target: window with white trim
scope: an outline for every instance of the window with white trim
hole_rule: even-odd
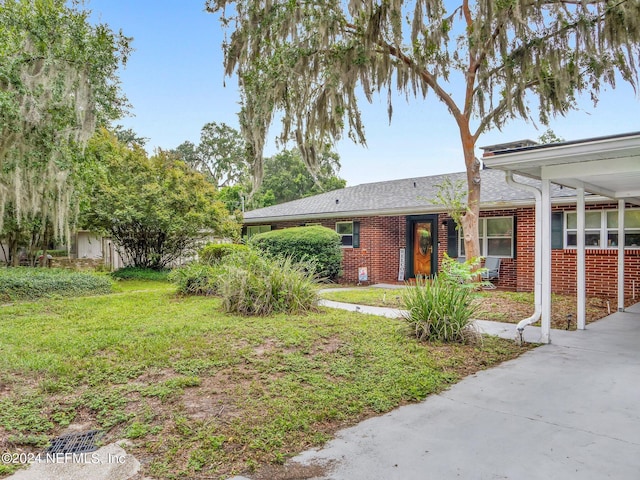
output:
[[[354,234],[353,222],[336,222],[335,227],[336,231],[341,237],[341,242],[343,247],[353,247],[353,232]]]
[[[604,210],[602,211],[585,211],[585,248],[618,248],[618,210]],[[624,246],[630,248],[640,248],[640,209],[625,210]],[[577,212],[565,212],[565,248],[575,248],[577,245]]]
[[[485,217],[479,219],[479,230],[480,252],[481,256],[487,257],[488,256],[506,258],[513,258],[514,246],[514,217]],[[463,234],[460,229],[459,236],[459,251],[461,256],[465,256]]]

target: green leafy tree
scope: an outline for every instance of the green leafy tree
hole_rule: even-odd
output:
[[[238,237],[240,227],[231,218],[221,202],[217,200],[216,188],[200,174],[196,172],[167,152],[159,151],[150,159],[138,144],[130,148],[118,142],[114,135],[103,129],[93,137],[87,149],[87,165],[93,168],[92,181],[87,181],[85,210],[83,218],[86,227],[112,237],[120,252],[130,265],[138,267],[160,269],[181,256],[191,253],[201,240],[212,233],[229,237]]]
[[[462,217],[466,255],[479,256],[478,221],[481,184],[479,161],[474,157],[477,139],[490,128],[499,128],[514,118],[532,119],[537,116],[543,125],[554,115],[565,115],[574,108],[576,95],[587,91],[595,101],[603,84],[614,86],[617,77],[636,86],[640,33],[640,0],[488,0],[449,2],[442,0],[387,1],[373,0],[346,2],[335,0],[298,1],[280,0],[206,0],[207,10],[222,14],[222,24],[232,31],[224,45],[226,75],[237,75],[242,92],[241,127],[249,145],[256,180],[261,179],[264,139],[274,118],[282,119],[281,144],[294,140],[312,171],[318,164],[318,152],[344,134],[364,145],[365,134],[358,104],[361,92],[370,103],[375,92],[386,92],[390,118],[394,91],[410,99],[432,95],[444,105],[459,131],[467,174],[468,209]]]
[[[324,153],[315,179],[306,167],[298,149],[284,151],[266,159],[264,165],[264,177],[260,187],[252,199],[252,207],[260,207],[278,204],[321,193],[346,187],[346,181],[337,176],[340,166],[339,158],[337,154],[329,152]]]
[[[196,170],[199,170],[199,161],[197,157],[197,147],[194,143],[189,141],[186,141],[171,151],[177,158],[186,163]]]
[[[126,102],[120,91],[117,71],[126,61],[129,51],[129,39],[113,32],[105,24],[93,25],[88,21],[88,12],[77,10],[77,1],[51,0],[3,0],[0,4],[0,229],[9,235],[19,235],[19,230],[31,230],[34,225],[39,225],[44,239],[46,228],[52,228],[53,236],[69,238],[69,228],[73,218],[74,183],[71,175],[82,150],[98,124],[104,124],[122,115]],[[3,224],[10,218],[14,220],[7,225],[15,231],[9,233]]]
[[[113,129],[114,134],[120,143],[131,147],[135,144],[142,146],[146,145],[149,139],[150,138],[144,137],[140,137],[134,130],[130,128],[126,128],[121,125],[116,125]]]
[[[248,166],[246,159],[246,148],[244,140],[239,131],[223,123],[210,122],[203,126],[201,133],[200,142],[196,150],[196,161],[194,165],[201,172],[208,175],[216,186],[221,187],[234,185],[246,177]]]
[[[552,129],[548,128],[542,135],[540,135],[538,139],[539,139],[540,143],[545,144],[556,143],[560,143],[565,141],[565,139],[556,135],[554,131]]]

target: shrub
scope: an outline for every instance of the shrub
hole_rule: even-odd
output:
[[[13,267],[0,270],[0,301],[27,300],[53,296],[66,296],[70,297],[86,295],[110,293],[112,285],[109,277],[96,275],[88,273],[75,272],[63,269],[50,269],[23,267]]]
[[[227,312],[249,315],[268,315],[274,313],[300,314],[315,310],[317,306],[317,282],[312,267],[303,263],[295,262],[289,257],[268,258],[253,253],[249,255],[227,257],[221,266],[221,273],[218,278],[218,290],[223,299],[223,306]]]
[[[416,338],[422,341],[437,341],[465,343],[477,339],[478,335],[472,324],[472,317],[477,309],[473,302],[474,290],[467,287],[463,284],[450,282],[445,276],[439,275],[430,280],[416,279],[416,284],[407,288],[402,295],[406,311],[405,318],[412,328]]]
[[[286,256],[297,262],[307,262],[315,265],[317,276],[329,279],[334,279],[341,273],[342,251],[340,236],[333,230],[319,226],[312,226],[308,227],[296,227],[262,233],[251,238],[250,244],[272,257]]]
[[[177,285],[178,292],[185,295],[212,295],[216,294],[217,290],[216,284],[218,275],[220,269],[206,264],[198,263],[193,263],[174,269],[168,276],[169,281]]]
[[[170,269],[161,269],[159,270],[147,268],[133,267],[127,267],[121,268],[111,273],[112,277],[123,280],[142,280],[165,281],[167,280]]]
[[[246,245],[238,244],[225,244],[209,243],[198,251],[200,262],[205,264],[212,265],[219,263],[223,258],[231,254],[240,254],[245,253],[249,250]]]
[[[442,261],[440,275],[441,279],[448,283],[462,285],[463,287],[475,290],[490,283],[491,282],[482,281],[479,276],[487,270],[484,268],[479,268],[482,257],[478,257],[466,260],[465,262],[461,263],[456,260],[451,258],[445,253]]]

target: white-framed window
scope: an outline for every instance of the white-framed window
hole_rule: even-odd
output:
[[[618,248],[618,210],[602,210],[600,211],[585,211],[585,248]],[[628,248],[640,248],[640,209],[625,210],[624,246]],[[565,231],[564,235],[565,243],[565,248],[575,248],[577,245],[577,212],[565,212]]]
[[[246,229],[247,235],[247,239],[252,237],[252,236],[257,234],[271,231],[271,225],[248,225]]]
[[[479,219],[479,230],[480,252],[481,256],[487,257],[488,256],[506,258],[513,258],[514,246],[514,217],[484,217]],[[464,243],[462,230],[459,233],[459,254],[464,257]]]
[[[336,222],[336,231],[341,237],[341,242],[343,247],[353,247],[353,235],[354,233],[353,222]]]

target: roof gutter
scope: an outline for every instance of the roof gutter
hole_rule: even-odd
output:
[[[542,218],[542,195],[541,190],[535,187],[517,182],[514,180],[512,171],[505,172],[507,182],[510,186],[530,192],[535,196],[535,213],[534,272],[534,311],[531,316],[520,321],[516,327],[516,341],[521,345],[524,340],[524,331],[525,327],[534,323],[540,319],[542,310],[542,273],[541,269],[542,261],[542,251],[540,226]]]
[[[324,212],[311,214],[281,215],[247,218],[242,219],[244,224],[262,224],[272,222],[307,221],[334,218],[346,218],[380,216],[414,215],[444,213],[442,207],[436,206],[426,206],[421,208],[414,208],[416,207],[397,209],[345,211],[339,212]],[[481,204],[480,210],[505,209],[527,207],[536,204],[535,200],[526,199],[528,200],[500,201],[486,202]],[[570,204],[575,204],[576,196],[568,196],[566,197],[556,197],[552,199],[552,205]],[[593,195],[585,198],[586,203],[597,203],[611,200],[612,199],[598,195]],[[518,183],[514,181],[514,188],[529,187],[524,189],[532,188],[535,191],[540,192],[538,189],[529,185]]]

